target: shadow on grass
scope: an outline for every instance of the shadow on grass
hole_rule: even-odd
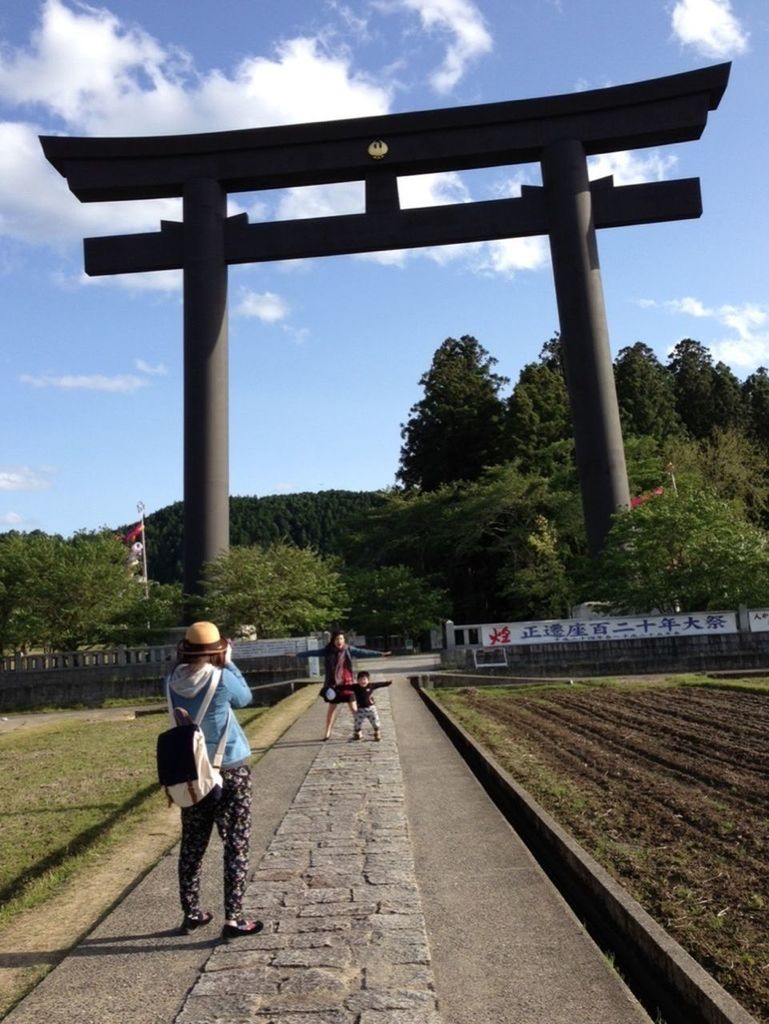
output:
[[[140,790],[130,799],[118,807],[102,821],[85,830],[28,868],[0,889],[0,906],[21,895],[25,888],[46,874],[56,869],[71,858],[85,852],[99,839],[131,812],[142,805],[147,799],[160,791],[159,783],[153,783]]]

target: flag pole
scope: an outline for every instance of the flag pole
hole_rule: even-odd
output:
[[[147,559],[147,547],[145,523],[144,515],[145,505],[142,500],[137,503],[137,510],[140,515],[141,527],[142,545],[143,575],[145,598],[148,599],[149,595],[148,582]]]

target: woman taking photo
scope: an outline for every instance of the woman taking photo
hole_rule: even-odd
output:
[[[181,710],[194,719],[207,699],[209,703],[200,724],[212,764],[218,744],[227,732],[221,767],[222,784],[221,795],[210,794],[195,804],[181,809],[182,834],[178,867],[180,899],[184,917],[180,930],[182,934],[189,934],[211,922],[213,915],[200,907],[200,887],[202,863],[215,823],[224,846],[224,922],[222,937],[225,941],[259,932],[263,922],[243,919],[242,909],[248,866],[251,825],[251,772],[248,760],[252,750],[231,708],[242,708],[251,702],[252,694],[243,676],[231,659],[231,646],[212,622],[196,622],[189,627],[178,648],[177,663],[166,682],[169,703],[173,711]]]

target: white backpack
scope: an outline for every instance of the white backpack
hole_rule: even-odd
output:
[[[186,710],[173,707],[169,686],[167,690],[169,713],[174,726],[157,736],[157,758],[158,778],[166,793],[169,802],[183,808],[192,806],[207,798],[216,800],[221,796],[222,780],[220,769],[224,754],[230,723],[231,709],[228,709],[228,716],[214,755],[213,764],[209,758],[205,738],[200,725],[212,701],[223,672],[219,669],[215,671],[197,714],[193,719]]]

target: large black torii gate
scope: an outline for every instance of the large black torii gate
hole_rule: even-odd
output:
[[[189,594],[199,590],[202,566],[229,546],[227,266],[233,264],[408,248],[548,234],[549,238],[588,543],[593,555],[601,550],[613,512],[630,502],[597,248],[595,229],[699,217],[702,209],[698,178],[615,187],[611,178],[588,182],[587,156],[693,140],[703,134],[709,110],[716,109],[727,85],[730,63],[684,73],[616,87],[542,98],[337,121],[180,136],[117,138],[40,137],[45,154],[81,202],[183,197],[183,222],[161,222],[160,232],[85,239],[85,270],[95,276],[183,268],[184,292],[184,587]],[[520,198],[402,210],[399,204],[397,177],[531,162],[541,164],[543,186],[524,187]],[[252,224],[246,215],[226,217],[227,193],[355,181],[365,182],[365,213]]]

